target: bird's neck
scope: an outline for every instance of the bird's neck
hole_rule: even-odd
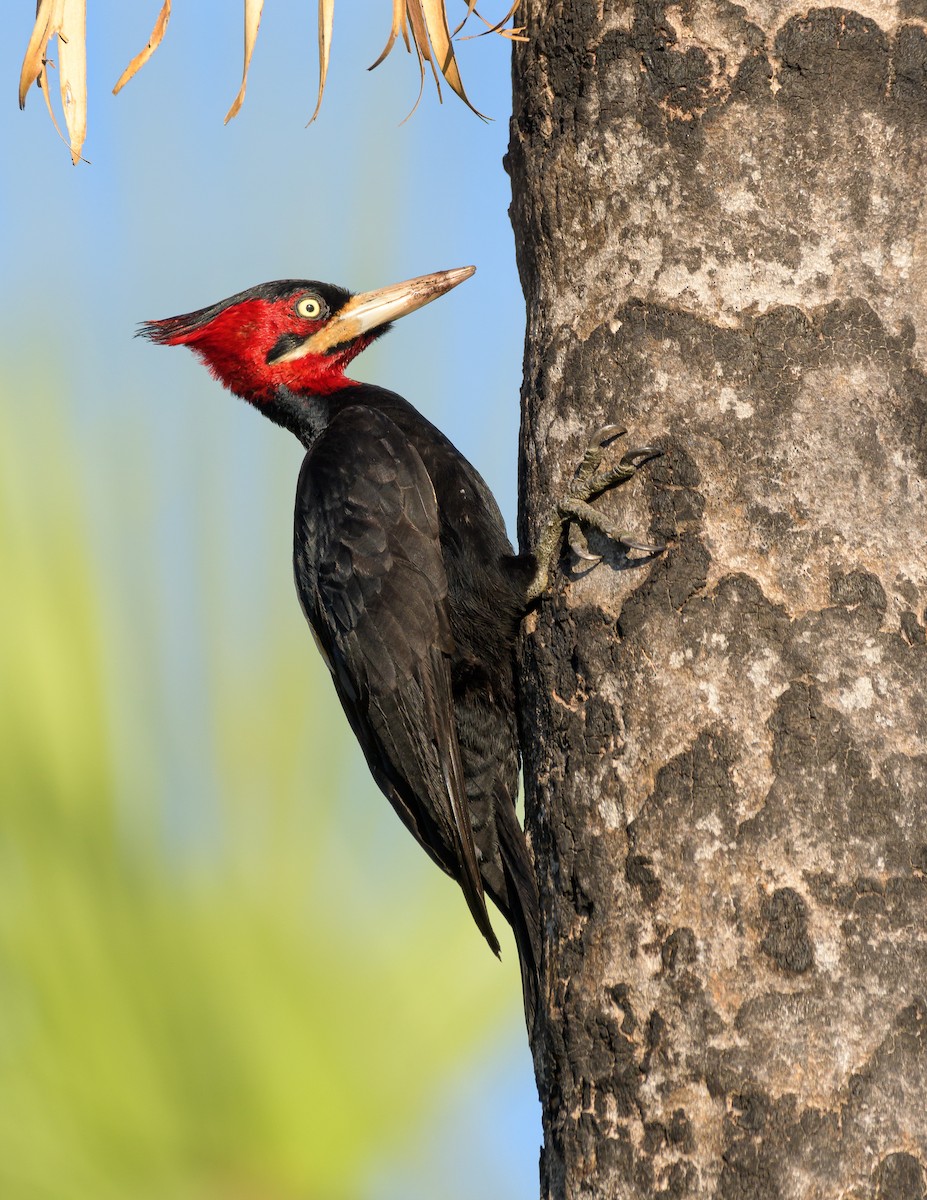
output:
[[[283,386],[275,388],[269,397],[263,398],[257,406],[262,414],[294,434],[308,450],[327,426],[338,407],[338,392],[323,392],[293,391]]]
[[[348,406],[359,405],[374,408],[390,417],[420,450],[426,449],[431,440],[444,445],[447,440],[410,403],[395,393],[371,384],[354,381],[343,377],[341,387],[328,391],[302,390],[296,391],[279,386],[259,400],[252,401],[260,412],[295,435],[308,450],[317,438],[341,410]]]

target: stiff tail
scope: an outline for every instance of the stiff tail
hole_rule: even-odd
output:
[[[525,1013],[528,1032],[532,1034],[540,1002],[541,958],[541,935],[540,908],[536,879],[522,829],[519,825],[513,808],[509,802],[497,812],[497,827],[506,891],[505,897],[493,897],[513,929],[520,962]]]

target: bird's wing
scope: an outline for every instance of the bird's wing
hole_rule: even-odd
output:
[[[439,523],[434,488],[418,453],[397,426],[380,412],[354,405],[339,413],[308,451],[299,478],[295,508],[294,571],[301,604],[331,670],[336,689],[375,778],[411,832],[440,866],[459,881],[477,925],[497,954],[498,945],[488,917],[472,833],[454,717],[449,660],[454,648],[447,603],[448,586],[439,538]]]

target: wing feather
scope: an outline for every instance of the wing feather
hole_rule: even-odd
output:
[[[414,836],[442,868],[458,880],[478,926],[495,952],[499,947],[488,917],[472,830],[455,723],[449,660],[454,648],[447,603],[448,584],[440,545],[438,512],[433,486],[418,452],[392,421],[380,412],[358,405],[343,409],[317,439],[304,460],[297,489],[294,544],[295,578],[303,610],[330,666],[337,691],[376,780]]]

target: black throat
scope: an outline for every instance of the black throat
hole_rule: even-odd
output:
[[[260,412],[274,422],[293,433],[308,451],[319,435],[327,426],[337,408],[333,403],[337,395],[301,393],[294,392],[284,387],[278,387],[273,394],[272,398],[257,405]]]

